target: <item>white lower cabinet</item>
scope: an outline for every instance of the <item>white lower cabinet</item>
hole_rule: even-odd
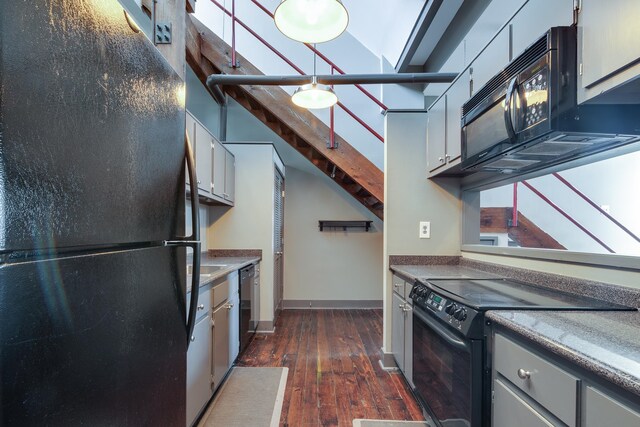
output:
[[[409,295],[412,285],[394,275],[393,280],[394,291],[392,301],[393,301],[392,316],[392,352],[397,365],[404,375],[409,384],[413,385],[412,374],[412,325],[413,327],[412,307],[409,301]]]
[[[187,417],[186,421],[188,426],[191,425],[201,410],[208,401],[212,394],[211,373],[212,360],[211,359],[212,334],[211,317],[208,315],[200,319],[195,325],[187,355],[187,391],[186,395]]]
[[[191,426],[222,382],[238,355],[239,351],[239,271],[233,271],[224,277],[217,279],[211,284],[201,287],[196,314],[196,322],[187,354],[187,380],[186,401],[187,410],[186,425]],[[191,295],[187,294],[187,302]]]
[[[636,427],[640,426],[640,408],[636,407],[635,410],[620,402],[619,402],[594,388],[590,387],[586,387],[585,400],[585,416],[583,424],[584,427],[616,426],[617,427]]]
[[[235,285],[233,280],[229,280],[232,282],[229,300],[228,303],[230,307],[229,328],[229,365],[233,365],[239,353],[240,345],[240,307],[238,275],[236,271],[235,276],[236,276]]]
[[[225,376],[230,365],[229,356],[229,336],[230,310],[229,303],[222,305],[216,309],[213,314],[213,380],[214,388],[218,388]]]
[[[495,333],[493,342],[492,427],[532,427],[567,426],[600,427],[610,426],[623,427],[640,427],[640,405],[622,397],[618,398],[618,391],[609,391],[606,385],[593,386],[591,374],[577,372],[571,362],[546,356],[534,345],[512,339],[501,333]]]

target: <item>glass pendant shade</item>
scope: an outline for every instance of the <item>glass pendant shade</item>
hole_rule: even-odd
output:
[[[306,43],[322,43],[338,37],[347,27],[349,19],[347,11],[340,0],[282,0],[275,12],[274,18],[277,28],[288,37],[294,40]]]
[[[312,83],[301,86],[297,89],[292,96],[292,102],[301,107],[309,109],[319,109],[331,107],[338,102],[338,98],[332,89],[328,86],[316,83]]]

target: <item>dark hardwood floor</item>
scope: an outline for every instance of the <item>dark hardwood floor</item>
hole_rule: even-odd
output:
[[[278,317],[275,334],[258,334],[238,362],[238,366],[276,366],[289,368],[283,408],[280,422],[280,426],[352,426],[352,420],[358,418],[398,420],[423,420],[422,412],[399,372],[386,372],[380,365],[382,338],[382,310],[284,310]]]

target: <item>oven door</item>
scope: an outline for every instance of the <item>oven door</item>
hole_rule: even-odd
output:
[[[414,307],[413,314],[413,379],[416,393],[427,412],[439,426],[447,427],[482,426],[482,421],[483,393],[482,394],[483,350],[482,341],[463,338],[428,312],[418,307]]]

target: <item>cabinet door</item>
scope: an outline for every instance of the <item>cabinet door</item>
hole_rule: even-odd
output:
[[[224,199],[225,188],[224,190],[225,183],[226,149],[218,140],[214,140],[213,161],[213,194],[218,197]]]
[[[640,426],[640,413],[614,400],[595,389],[591,387],[586,387],[585,416],[584,427],[616,426],[617,427],[635,427]],[[635,409],[640,412],[640,407]]]
[[[225,172],[225,199],[231,202],[233,202],[235,198],[235,158],[233,154],[226,150],[225,157],[226,161]]]
[[[231,297],[229,301],[231,308],[229,314],[229,365],[232,365],[235,361],[239,353],[240,343],[240,302],[237,290]]]
[[[539,38],[552,27],[559,26],[570,26],[573,22],[573,6],[574,0],[529,0],[513,19],[511,22],[512,40],[512,49],[513,57],[517,57],[521,53],[530,45]]]
[[[428,112],[427,141],[427,168],[428,172],[432,172],[445,164],[446,131],[446,94],[431,106]]]
[[[393,293],[392,324],[393,331],[392,338],[392,353],[399,368],[404,372],[404,363],[405,359],[404,348],[404,334],[405,314],[403,309],[405,302],[397,294]]]
[[[196,122],[192,115],[187,112],[186,115],[186,130],[193,149],[195,150],[195,139],[196,135],[195,130]],[[188,170],[185,166],[186,176],[186,183],[188,188],[190,182]],[[196,154],[194,151],[194,156]]]
[[[610,0],[606,1],[592,0],[582,0],[578,24],[581,36],[582,62],[583,66],[582,87],[588,87],[601,79],[621,70],[635,62],[640,58],[640,24],[640,2],[625,0]]]
[[[209,316],[206,316],[195,325],[191,339],[191,343],[187,352],[187,390],[186,394],[187,416],[187,426],[190,426],[200,411],[207,402],[212,394],[211,381],[212,354],[211,350],[212,340],[211,320]]]
[[[220,385],[229,368],[229,333],[230,311],[229,304],[223,304],[214,312],[213,317],[213,367],[214,387],[217,389]]]
[[[446,144],[445,161],[451,162],[461,157],[461,112],[462,106],[470,97],[470,74],[468,68],[459,79],[454,82],[447,92],[446,111]]]
[[[471,77],[473,82],[472,85],[472,96],[476,93],[509,62],[509,28],[505,27],[500,32],[486,47],[474,61],[471,65],[472,71]]]
[[[207,195],[211,193],[211,171],[212,165],[211,160],[212,140],[210,135],[206,129],[203,126],[196,122],[195,130],[196,136],[196,170],[199,193]]]
[[[404,317],[404,368],[403,372],[406,379],[412,387],[414,386],[412,373],[413,359],[413,317],[411,305],[407,304],[406,305],[407,312],[405,310]]]
[[[548,421],[524,400],[511,390],[501,380],[494,380],[494,394],[492,424],[493,427],[553,427],[553,424]]]

